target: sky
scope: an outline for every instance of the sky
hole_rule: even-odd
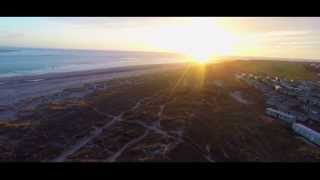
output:
[[[0,17],[0,46],[32,47],[49,48],[95,49],[104,50],[126,50],[149,51],[160,51],[181,53],[192,56],[196,58],[206,58],[225,55],[232,56],[248,56],[271,57],[316,59],[320,59],[320,18],[316,17]]]

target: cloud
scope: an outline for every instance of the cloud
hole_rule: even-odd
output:
[[[22,33],[18,32],[10,32],[2,30],[0,30],[0,38],[5,39],[16,39],[26,36]]]
[[[305,44],[311,41],[313,42],[318,40],[318,32],[307,30],[278,30],[280,31],[276,31],[262,32],[250,34],[242,38],[242,42],[250,44],[254,46],[255,45],[263,46],[272,45],[272,46],[277,45],[285,45],[283,44],[292,45],[298,45],[299,42],[301,47],[301,43],[305,43]]]
[[[26,36],[22,33],[8,33],[5,37],[5,38],[12,39],[16,39]]]
[[[80,17],[56,17],[52,18],[48,18],[48,20],[59,23],[67,24],[75,27],[88,28],[93,28],[91,27],[100,28],[130,28],[141,27],[156,26],[160,26],[164,24],[164,23],[168,24],[169,23],[173,24],[177,22],[178,21],[185,21],[189,19],[185,18],[163,17]]]
[[[280,38],[287,37],[295,37],[308,35],[312,33],[312,31],[306,30],[282,30],[280,31],[273,31],[258,33],[251,34],[246,38],[252,39],[256,39],[273,38],[277,38],[282,37]]]
[[[290,30],[286,30],[284,31],[274,31],[265,33],[264,36],[270,37],[287,36],[297,36],[306,35],[311,33],[311,31],[302,30],[298,31]]]

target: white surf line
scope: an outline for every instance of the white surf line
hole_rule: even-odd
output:
[[[104,129],[105,129],[111,126],[117,122],[121,119],[121,116],[116,116],[108,123],[104,126],[100,128],[96,128],[89,136],[83,138],[75,144],[70,147],[60,155],[51,162],[64,162],[67,158],[68,157],[73,154],[84,146],[88,143],[93,139],[102,133]]]
[[[38,82],[46,79],[32,79],[30,80],[26,80],[24,81],[31,82]]]
[[[144,134],[134,139],[133,139],[126,144],[118,151],[114,154],[109,157],[106,161],[109,162],[115,162],[120,155],[129,147],[139,142],[147,136],[149,132],[149,130],[146,130]]]

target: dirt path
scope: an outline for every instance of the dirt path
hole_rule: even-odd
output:
[[[160,104],[159,110],[157,114],[158,118],[157,122],[155,124],[160,130],[161,128],[161,122],[164,110],[166,108],[167,104],[171,103],[172,102],[176,101],[176,98],[173,98],[173,99],[161,105]]]
[[[144,134],[134,139],[133,139],[126,144],[119,150],[114,154],[107,159],[106,161],[108,162],[112,162],[116,161],[119,156],[128,148],[133,145],[139,142],[145,138],[149,133],[149,130],[146,130]]]
[[[112,116],[104,113],[94,108],[92,109],[96,112],[103,115],[108,118],[112,117],[113,119],[108,123],[103,126],[104,127],[97,128],[87,136],[78,141],[77,143],[69,147],[51,162],[63,162],[67,160],[67,158],[78,151],[87,144],[97,137],[106,129],[118,122],[132,123],[140,125],[146,129],[145,133],[138,137],[133,139],[126,144],[115,153],[106,160],[108,162],[112,162],[116,161],[118,157],[120,157],[125,150],[144,139],[149,133],[151,131],[160,134],[166,138],[170,138],[175,140],[175,143],[171,143],[165,146],[165,152],[169,151],[172,146],[184,142],[182,137],[183,131],[181,130],[172,132],[171,134],[161,129],[161,122],[164,110],[167,104],[175,100],[175,99],[172,100],[160,105],[158,113],[157,112],[158,117],[157,121],[150,125],[140,121],[130,122],[125,122],[122,117],[125,112],[137,110],[142,104],[146,100],[154,98],[156,95],[144,98],[143,98],[137,102],[133,107],[128,110],[121,113],[117,116]],[[178,136],[170,135],[172,134],[176,134]]]
[[[161,128],[161,121],[163,112],[166,105],[164,104],[165,105],[160,105],[160,109],[157,115],[158,115],[158,120],[156,124],[157,127],[160,128]]]
[[[89,136],[85,137],[79,141],[75,144],[71,146],[60,155],[52,161],[55,162],[64,162],[67,158],[68,157],[76,152],[91,141],[93,139],[98,136],[102,133],[104,129],[106,129],[111,126],[117,122],[121,120],[122,115],[118,116],[117,116],[112,119],[111,122],[107,123],[107,124],[100,128],[96,128]]]
[[[114,117],[110,122],[106,124],[102,127],[101,128],[97,128],[89,135],[85,137],[80,140],[75,144],[71,146],[60,154],[60,155],[53,160],[51,161],[54,162],[64,162],[69,156],[73,154],[79,150],[95,138],[99,136],[103,131],[116,123],[122,121],[122,118],[123,114],[127,111],[120,113],[120,115]],[[128,110],[129,111],[137,109],[145,99],[144,97],[143,99],[139,100],[133,107]],[[105,114],[95,109],[96,112],[100,114],[104,114],[104,115],[109,117],[110,115]]]
[[[211,150],[210,146],[207,145],[204,151],[202,147],[201,149],[201,146],[193,142],[192,139],[185,137],[185,140],[191,145],[200,153],[202,154],[202,155],[207,161],[212,162],[217,162],[211,157],[210,152],[210,148]]]
[[[157,123],[156,123],[152,125],[148,125],[143,122],[139,121],[137,121],[137,125],[138,124],[142,126],[150,131],[153,131],[164,136],[168,137],[170,136],[167,132],[162,130],[158,128]]]
[[[215,80],[213,83],[217,86],[219,87],[223,87],[223,81],[219,80]]]
[[[239,102],[243,104],[252,104],[250,102],[243,98],[240,91],[233,91],[235,92],[231,92],[230,95],[232,97]]]
[[[136,121],[136,123],[142,126],[150,131],[153,131],[164,136],[168,138],[178,139],[176,137],[169,135],[167,131],[162,130],[161,126],[161,122],[164,110],[167,105],[168,104],[176,100],[176,98],[175,98],[171,100],[161,105],[160,104],[159,110],[157,114],[158,118],[156,122],[155,122],[151,125],[149,125],[145,123],[140,121]],[[183,134],[181,133],[175,133],[178,135]]]

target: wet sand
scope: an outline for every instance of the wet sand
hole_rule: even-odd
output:
[[[106,80],[110,80],[116,78],[137,76],[142,74],[155,72],[169,70],[173,68],[179,68],[183,66],[183,64],[164,64],[160,65],[148,65],[140,66],[122,67],[105,69],[85,71],[72,72],[64,73],[55,73],[39,75],[27,76],[12,77],[0,78],[0,105],[3,106],[12,105],[24,99],[33,97],[42,96],[58,92],[66,88],[74,88],[79,87],[87,83],[97,82]]]

